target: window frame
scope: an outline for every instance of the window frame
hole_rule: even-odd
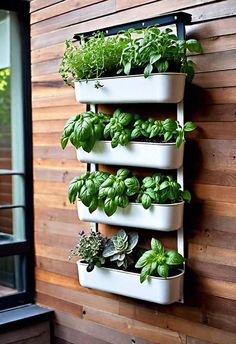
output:
[[[25,211],[25,240],[0,244],[0,258],[3,257],[17,255],[21,255],[25,257],[24,267],[25,271],[24,291],[0,297],[0,310],[34,302],[35,288],[34,265],[34,216],[33,193],[33,159],[32,136],[32,115],[31,92],[31,75],[30,52],[30,2],[26,0],[9,0],[0,5],[0,9],[11,11],[17,13],[19,20],[21,42],[22,72],[23,118],[23,141],[24,149],[24,172],[23,174],[26,182],[24,183],[25,203],[24,207]],[[18,172],[13,170],[0,170],[0,175],[22,175],[22,172]],[[14,208],[14,205],[11,205],[7,208]],[[5,208],[3,205],[0,210]]]

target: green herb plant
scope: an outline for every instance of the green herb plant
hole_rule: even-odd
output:
[[[194,74],[194,68],[195,66],[193,62],[187,58],[186,51],[193,53],[201,53],[202,49],[201,44],[196,39],[180,40],[178,38],[174,33],[172,29],[168,28],[161,30],[156,26],[150,27],[140,30],[129,30],[127,34],[130,40],[129,45],[123,50],[120,63],[123,67],[118,71],[127,75],[132,74],[135,72],[143,73],[146,79],[152,72],[157,72],[161,73],[166,72],[182,72],[186,73],[189,81],[192,81]]]
[[[135,195],[139,190],[140,186],[139,181],[136,177],[132,175],[128,169],[122,168],[117,171],[116,175],[110,175],[101,185],[99,189],[98,197],[100,204],[107,216],[112,216],[116,211],[118,207],[125,208],[129,205],[129,197]]]
[[[153,141],[158,140],[162,142],[175,142],[178,149],[185,138],[185,132],[189,132],[194,130],[197,126],[192,122],[186,122],[183,127],[178,123],[180,122],[168,118],[163,121],[157,120],[153,118],[149,118],[146,120],[141,119],[139,115],[134,115],[124,112],[117,108],[111,116],[102,112],[95,113],[91,111],[80,113],[70,118],[65,125],[61,138],[61,145],[64,150],[69,140],[76,149],[80,147],[87,152],[91,151],[97,141],[106,139],[111,141],[111,146],[114,148],[119,145],[126,146],[131,141],[146,139],[153,140]]]
[[[81,35],[80,40],[80,44],[74,45],[71,40],[67,40],[64,54],[59,71],[66,84],[71,85],[73,80],[78,81],[121,74],[125,75],[143,73],[144,77],[148,77],[152,72],[182,72],[186,73],[190,81],[193,80],[195,64],[187,58],[186,51],[193,53],[201,53],[202,49],[201,45],[196,39],[183,40],[179,40],[170,28],[162,30],[155,26],[139,30],[131,29],[125,32],[106,37],[100,32],[87,39]],[[94,87],[103,87],[98,81]]]
[[[105,139],[110,138],[111,140],[111,145],[113,149],[119,145],[126,146],[131,139],[131,128],[132,124],[136,117],[129,113],[124,113],[123,111],[122,113],[120,109],[116,109],[109,121],[106,125],[104,129],[104,137]]]
[[[181,190],[181,185],[174,180],[172,176],[167,176],[159,173],[152,176],[145,177],[142,182],[140,190],[136,201],[139,203],[142,203],[143,207],[146,209],[150,208],[153,203],[161,204],[181,202],[182,201],[191,202],[191,196],[190,192],[186,190],[184,191]]]
[[[119,69],[119,65],[122,52],[129,42],[128,36],[124,35],[117,35],[106,37],[100,32],[86,40],[82,35],[80,38],[80,43],[76,47],[70,39],[65,42],[66,46],[64,54],[59,71],[63,80],[66,84],[71,86],[73,80],[80,81],[94,78],[98,78],[101,76],[110,76],[116,74],[116,70]],[[96,83],[96,88],[102,87],[102,84]]]
[[[143,137],[151,139],[160,138],[164,142],[171,142],[175,141],[178,149],[184,140],[184,133],[192,131],[197,127],[193,122],[186,122],[183,127],[182,127],[178,121],[168,118],[163,121],[152,119],[154,118],[149,118],[145,120],[139,118],[134,122],[133,127],[134,127],[131,133],[131,139],[136,140]]]
[[[101,112],[95,113],[91,111],[87,111],[80,114],[76,115],[69,119],[65,125],[61,138],[61,145],[64,150],[69,140],[76,149],[82,147],[86,152],[90,152],[93,148],[95,143],[100,140],[104,138],[103,132],[106,124],[109,120],[110,116]]]
[[[145,177],[141,183],[137,177],[132,174],[127,168],[122,168],[117,171],[116,175],[101,171],[93,172],[88,172],[72,180],[69,186],[68,193],[70,203],[75,203],[77,197],[89,209],[90,213],[94,212],[98,207],[104,211],[107,216],[111,216],[116,212],[118,207],[125,208],[132,202],[141,203],[145,210],[146,209],[150,208],[152,204],[156,204],[177,203],[183,201],[190,202],[191,198],[190,192],[186,190],[182,192],[180,184],[175,181],[173,177],[160,174],[155,174],[152,176]]]
[[[183,263],[185,259],[181,254],[174,250],[165,250],[164,246],[160,241],[153,238],[151,241],[151,250],[146,251],[139,259],[135,265],[135,268],[142,269],[140,276],[140,282],[142,283],[146,280],[151,276],[160,276],[166,278],[168,277],[172,268]]]
[[[91,272],[94,268],[94,266],[100,267],[105,264],[105,258],[103,258],[102,253],[105,247],[106,239],[100,232],[95,232],[91,230],[90,229],[90,234],[88,235],[87,236],[83,230],[79,235],[79,241],[77,245],[72,249],[71,248],[69,259],[72,259],[73,256],[79,256],[88,264],[87,269],[88,272]]]
[[[128,234],[122,229],[118,231],[117,235],[115,235],[108,239],[105,245],[105,247],[102,253],[102,256],[109,259],[110,263],[115,264],[116,267],[121,268],[127,269],[128,267],[133,265],[134,263],[132,256],[132,253],[134,249],[138,242],[139,238],[138,233],[134,232]]]
[[[99,188],[103,183],[109,176],[109,173],[101,171],[97,171],[95,172],[88,172],[78,177],[75,177],[71,182],[68,189],[68,194],[70,203],[74,203],[76,200],[78,197],[82,202],[88,208],[91,213],[97,209],[99,205],[98,198]]]

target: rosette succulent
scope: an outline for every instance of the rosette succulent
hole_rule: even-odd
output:
[[[80,236],[78,244],[70,251],[71,253],[69,257],[70,260],[73,256],[78,256],[82,258],[87,264],[88,262],[87,271],[89,272],[93,270],[95,266],[100,267],[105,264],[105,260],[102,255],[103,248],[104,250],[106,240],[100,232],[95,232],[91,230],[89,235],[87,236],[83,231],[78,235]]]
[[[130,256],[138,242],[139,236],[138,238],[138,233],[133,232],[128,234],[122,229],[117,233],[118,234],[108,239],[103,252],[103,257],[105,258],[109,258],[109,259],[111,263],[116,263],[117,267],[127,269],[128,267],[129,266],[133,264],[133,260],[131,256]]]

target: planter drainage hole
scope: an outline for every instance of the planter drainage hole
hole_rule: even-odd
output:
[[[132,338],[131,341],[131,343],[135,344],[136,343],[135,339]]]
[[[85,309],[84,311],[83,309],[83,315],[87,314],[86,313]]]

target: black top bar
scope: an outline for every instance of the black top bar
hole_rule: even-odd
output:
[[[191,23],[192,15],[184,12],[176,12],[178,13],[173,13],[157,17],[144,20],[141,20],[109,27],[100,29],[95,31],[91,31],[82,33],[74,34],[74,39],[79,40],[81,35],[82,35],[87,38],[92,37],[95,33],[99,32],[103,32],[105,36],[113,35],[121,31],[125,31],[131,28],[135,29],[139,29],[147,27],[156,25],[157,24],[161,26],[162,26],[181,23],[185,25],[187,25]]]

